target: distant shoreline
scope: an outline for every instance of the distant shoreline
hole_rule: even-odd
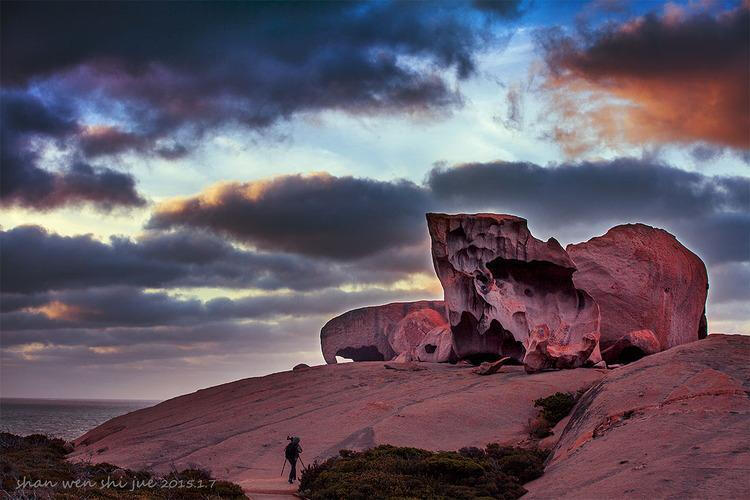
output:
[[[0,429],[18,435],[43,434],[71,440],[76,438],[108,420],[128,413],[159,404],[161,400],[91,399],[27,398],[11,398],[2,397],[0,401],[0,414],[2,418]]]
[[[157,404],[164,401],[163,399],[108,399],[86,398],[46,398],[24,397],[0,397],[0,403],[27,403],[34,404],[34,402],[45,403],[106,403],[110,404],[123,403],[127,404],[136,403],[152,403]]]

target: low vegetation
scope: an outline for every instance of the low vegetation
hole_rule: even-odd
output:
[[[553,395],[535,400],[534,406],[540,408],[538,416],[534,421],[530,423],[530,432],[533,437],[539,438],[543,438],[551,434],[551,429],[570,413],[578,398],[579,394],[557,392]]]
[[[414,448],[383,445],[361,452],[342,450],[338,456],[321,463],[314,463],[303,471],[300,483],[300,493],[311,500],[336,499],[478,499],[517,499],[526,492],[522,484],[538,477],[543,473],[544,452],[490,444],[485,449],[473,448],[464,448],[456,452],[435,452]]]
[[[120,468],[107,463],[72,463],[65,460],[66,454],[71,451],[70,446],[61,439],[54,439],[38,434],[23,437],[3,432],[0,436],[0,498],[23,499],[28,498],[70,500],[83,498],[92,499],[214,499],[240,499],[247,498],[238,485],[225,481],[214,480],[207,471],[196,469],[187,469],[180,472],[174,471],[165,475],[157,475],[147,471],[134,471]]]

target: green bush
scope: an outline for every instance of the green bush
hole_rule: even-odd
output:
[[[210,500],[247,498],[239,485],[225,481],[214,481],[206,470],[188,469],[159,477],[147,471],[134,471],[106,463],[73,463],[65,460],[69,447],[62,439],[51,439],[39,433],[23,437],[8,433],[0,433],[0,488],[6,492],[13,492],[17,498],[52,498],[57,500],[100,499],[130,499],[134,500],[159,499]],[[16,487],[22,478],[32,481],[45,481],[58,482],[57,486],[41,488],[30,488],[17,492]],[[138,488],[131,489],[134,480],[146,482],[153,479],[158,486],[163,481],[180,486],[167,488],[151,487],[140,484]],[[62,481],[90,481],[96,486],[87,486],[62,488]],[[108,480],[124,482],[124,487],[99,488]],[[202,488],[187,485],[190,480],[194,486],[201,480]]]
[[[553,427],[561,420],[569,414],[576,402],[576,398],[573,394],[558,392],[550,396],[543,398],[537,399],[534,404],[535,407],[541,407],[540,416],[544,419]]]
[[[316,462],[303,470],[300,483],[300,493],[311,500],[362,499],[515,499],[526,493],[521,484],[540,476],[543,471],[544,452],[489,444],[485,450],[477,448],[463,448],[457,452],[434,452],[413,448],[383,445],[361,452],[342,450],[338,456],[321,463]]]

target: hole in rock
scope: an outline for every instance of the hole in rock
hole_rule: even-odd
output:
[[[637,347],[633,346],[628,346],[622,350],[618,358],[618,361],[623,364],[631,363],[640,359],[646,355],[644,351]]]
[[[352,359],[354,361],[384,361],[385,357],[377,348],[376,346],[365,346],[357,348],[347,347],[336,352],[336,356]]]
[[[488,329],[482,333],[478,333],[478,322],[470,313],[463,311],[459,324],[452,328],[456,353],[459,358],[467,360],[474,364],[479,364],[486,361],[496,361],[502,357],[509,356],[519,363],[524,359],[525,349],[522,343],[516,341],[511,332],[507,330],[496,320],[492,320]]]
[[[511,280],[529,285],[526,290],[531,293],[523,292],[530,297],[535,292],[547,293],[572,286],[572,277],[573,269],[563,267],[550,262],[542,261],[532,261],[528,262],[512,259],[497,258],[486,265],[495,280]]]
[[[426,344],[424,347],[424,349],[426,352],[431,354],[435,352],[438,346],[430,344]]]
[[[497,320],[492,320],[488,333],[492,333],[499,336],[500,340],[500,357],[510,356],[515,360],[520,362],[524,357],[525,353],[525,349],[522,343],[515,340],[512,333],[504,328]]]

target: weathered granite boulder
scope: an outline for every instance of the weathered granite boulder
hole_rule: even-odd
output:
[[[459,358],[509,356],[525,365],[530,372],[551,368],[575,368],[590,360],[595,363],[601,360],[598,346],[600,321],[598,307],[590,295],[574,286],[572,276],[576,267],[560,244],[551,237],[546,243],[531,236],[524,218],[499,214],[451,215],[429,213],[426,218],[432,242],[432,255],[435,269],[444,289],[446,310],[453,335],[453,349]]]
[[[631,331],[627,333],[606,349],[602,351],[602,358],[609,363],[621,362],[628,363],[634,361],[646,355],[654,354],[661,351],[661,345],[655,334],[649,329]]]
[[[424,362],[436,362],[440,363],[449,362],[455,362],[457,359],[453,349],[453,338],[450,326],[446,321],[443,324],[434,328],[427,333],[413,351],[413,355],[414,359]]]
[[[567,250],[577,269],[573,276],[575,286],[588,292],[599,305],[601,314],[601,350],[608,349],[630,332],[648,329],[655,335],[661,350],[706,337],[705,306],[708,285],[706,268],[701,259],[686,248],[671,233],[642,224],[628,224],[614,227],[604,235],[579,244],[568,245]]]
[[[388,361],[394,359],[399,353],[392,348],[389,338],[393,338],[397,327],[402,320],[411,313],[427,309],[443,315],[444,305],[443,301],[418,301],[414,302],[392,303],[387,305],[366,307],[349,311],[328,321],[321,330],[321,347],[325,361],[330,364],[336,363],[336,355],[356,361]],[[411,338],[411,332],[402,332],[401,340]]]
[[[408,314],[397,323],[395,327],[388,332],[388,339],[391,347],[397,354],[408,353],[412,355],[413,359],[416,359],[416,350],[428,333],[437,327],[446,325],[447,321],[444,314],[433,309],[425,308],[414,311]]]

